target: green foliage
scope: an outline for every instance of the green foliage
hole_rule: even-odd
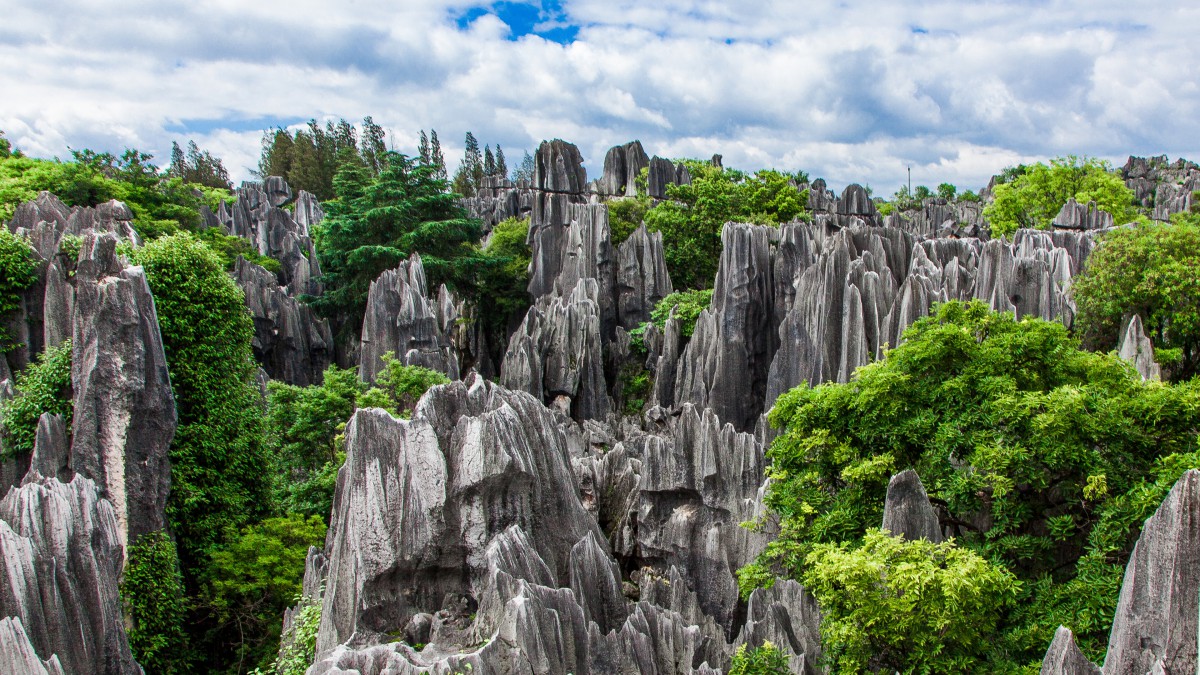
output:
[[[266,672],[278,675],[304,675],[315,659],[316,641],[321,618],[322,604],[318,598],[299,597],[298,602],[302,607],[294,616],[292,625],[283,635],[281,641],[284,645],[272,667]]]
[[[726,222],[753,222],[763,224],[777,224],[807,215],[807,193],[798,189],[795,178],[772,170],[760,171],[752,177],[735,170],[715,167],[709,161],[683,160],[692,178],[691,184],[667,186],[668,199],[645,213],[644,219],[649,230],[664,232],[664,256],[674,284],[682,288],[706,288],[712,285],[721,252],[721,230]]]
[[[765,641],[761,646],[748,650],[746,644],[740,645],[733,656],[729,675],[788,675],[790,671],[786,655],[769,641]]]
[[[649,371],[634,362],[623,367],[620,376],[622,391],[623,411],[625,415],[639,415],[645,406],[651,389],[651,380]]]
[[[362,137],[360,142],[357,130],[347,120],[329,121],[323,127],[311,119],[305,128],[292,132],[279,128],[264,132],[258,175],[262,177],[277,176],[284,177],[294,191],[306,190],[325,202],[337,196],[335,180],[337,173],[346,166],[355,166],[373,177],[381,172],[385,164],[386,146],[386,134],[368,115],[362,125]]]
[[[642,324],[630,332],[636,348],[642,349],[642,341],[647,327],[651,324],[656,325],[660,330],[664,329],[667,320],[673,309],[676,317],[680,322],[682,337],[689,338],[693,335],[697,318],[711,304],[713,289],[674,292],[660,300],[651,311],[651,321]]]
[[[645,218],[646,214],[653,206],[651,199],[647,194],[641,193],[634,197],[614,198],[607,201],[610,227],[610,234],[613,246],[619,246],[640,227]]]
[[[424,367],[405,365],[395,358],[394,352],[386,352],[382,357],[383,367],[376,376],[376,385],[361,396],[358,402],[359,407],[378,407],[386,410],[393,415],[408,418],[422,395],[433,386],[451,382],[444,374]]]
[[[273,662],[278,652],[282,613],[300,593],[308,547],[322,544],[327,528],[320,518],[291,515],[285,518],[271,518],[250,527],[228,533],[225,538],[229,542],[212,551],[200,600],[202,609],[213,619],[214,627],[209,636],[210,643],[224,647],[221,652],[210,654],[219,664],[234,672],[244,672],[254,664],[266,666]]]
[[[355,335],[360,329],[370,284],[383,272],[394,267],[414,253],[420,253],[431,289],[443,282],[468,296],[485,270],[501,263],[480,253],[476,244],[482,235],[479,221],[468,218],[456,194],[445,192],[445,181],[435,178],[432,166],[416,164],[404,155],[389,152],[382,173],[375,179],[362,167],[346,163],[336,176],[335,185],[338,200],[327,205],[327,216],[315,233],[326,291],[310,302],[321,314],[342,321],[343,330]]]
[[[14,378],[15,397],[0,404],[0,439],[4,452],[0,457],[27,454],[33,450],[39,418],[43,413],[62,414],[67,429],[71,428],[73,405],[71,382],[72,343],[68,340],[57,347],[48,347],[36,360]]]
[[[250,350],[254,327],[241,291],[225,272],[222,259],[190,234],[182,233],[155,240],[136,252],[136,262],[143,266],[155,301],[178,412],[178,426],[170,451],[172,486],[167,508],[168,519],[179,545],[185,578],[192,581],[211,547],[219,543],[224,532],[251,524],[270,511],[268,464],[262,437],[262,406],[255,380],[256,367]]]
[[[475,283],[477,308],[479,317],[488,333],[489,344],[503,345],[507,343],[509,322],[515,317],[523,316],[530,304],[528,292],[528,269],[532,253],[526,242],[530,220],[510,218],[495,225],[486,245],[480,253],[489,260],[479,271]]]
[[[356,400],[366,389],[354,369],[342,369],[332,366],[325,371],[322,384],[303,387],[273,381],[268,384],[268,402],[266,422],[267,445],[272,459],[275,500],[281,512],[329,518],[337,470],[342,463],[341,433],[357,405]]]
[[[1083,352],[1061,324],[991,312],[979,301],[943,304],[904,333],[905,342],[880,361],[860,369],[850,383],[797,388],[779,397],[769,417],[773,425],[786,428],[770,447],[772,484],[767,503],[781,518],[781,533],[756,564],[741,571],[743,593],[780,573],[801,579],[807,555],[819,544],[857,541],[881,521],[888,480],[891,474],[910,466],[918,471],[932,499],[944,508],[960,544],[1009,569],[1025,583],[1020,610],[1001,617],[994,648],[1021,665],[1041,658],[1059,620],[1073,629],[1086,650],[1105,643],[1119,579],[1108,565],[1122,565],[1132,543],[1129,530],[1107,525],[1104,545],[1094,537],[1106,518],[1135,526],[1141,521],[1105,513],[1128,513],[1122,501],[1141,490],[1162,458],[1177,454],[1172,471],[1192,460],[1200,414],[1200,385],[1146,385],[1115,355]],[[1055,589],[1070,587],[1074,592],[1065,596]]]
[[[166,173],[168,177],[180,178],[183,182],[204,186],[210,188],[233,189],[228,174],[221,160],[207,151],[202,152],[194,141],[189,141],[186,156],[176,141],[172,143],[172,150],[171,161]]]
[[[1048,229],[1063,205],[1071,198],[1082,204],[1095,201],[1100,209],[1112,214],[1118,224],[1129,222],[1137,217],[1132,193],[1107,162],[1087,157],[1068,156],[1052,159],[1049,166],[1041,163],[1007,170],[993,191],[994,201],[983,211],[990,223],[993,236],[1007,236],[1022,228]]]
[[[0,227],[0,320],[20,307],[21,293],[37,280],[37,265],[32,247],[29,243],[13,234],[5,227]],[[7,338],[0,328],[0,354]]]
[[[1178,350],[1177,362],[1164,364],[1171,379],[1177,381],[1193,377],[1200,366],[1200,215],[1178,213],[1170,224],[1145,223],[1112,231],[1104,235],[1098,248],[1089,256],[1087,266],[1072,290],[1079,310],[1077,325],[1089,346],[1102,349],[1115,349],[1124,317],[1139,314],[1157,350]]]
[[[225,270],[232,271],[239,255],[249,262],[257,264],[278,275],[282,269],[282,265],[277,259],[261,255],[256,248],[249,240],[242,237],[227,235],[218,227],[210,227],[199,230],[196,234],[197,238],[205,244],[220,257]]]
[[[950,201],[954,200],[957,192],[957,188],[955,185],[947,183],[940,183],[937,188],[937,195],[941,198]]]
[[[128,559],[121,585],[121,593],[131,625],[128,634],[130,646],[135,658],[147,672],[170,674],[189,672],[191,657],[184,625],[186,610],[183,587],[175,544],[163,530],[141,536],[127,548]]]
[[[807,555],[804,583],[820,603],[822,611],[821,631],[825,656],[833,672],[977,673],[986,658],[1001,611],[1013,604],[1021,585],[1008,571],[990,564],[982,557],[950,541],[935,545],[927,540],[907,541],[879,529],[866,532],[861,547],[851,548],[847,543],[818,545]]]

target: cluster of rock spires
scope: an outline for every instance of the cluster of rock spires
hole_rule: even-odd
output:
[[[1012,242],[988,239],[979,204],[927,200],[921,210],[883,217],[860,185],[834,194],[821,179],[807,185],[815,218],[774,228],[728,223],[712,301],[687,340],[676,318],[646,332],[647,356],[632,356],[629,334],[672,289],[660,235],[641,228],[614,247],[604,200],[634,195],[643,167],[651,198],[665,199],[667,185],[691,181],[685,166],[647,155],[637,141],[609,150],[601,179],[589,182],[576,146],[556,140],[538,148],[533,181],[518,185],[492,177],[466,206],[488,226],[509,217],[530,217],[532,307],[510,337],[501,363],[492,363],[471,309],[444,287],[428,289],[419,256],[373,282],[360,342],[336,355],[330,327],[298,299],[322,292],[311,229],[324,216],[316,199],[276,178],[241,186],[234,201],[203,219],[281,263],[278,274],[240,258],[232,272],[255,319],[255,354],[269,377],[300,385],[315,383],[329,362],[359,363],[364,380],[376,377],[384,353],[443,372],[456,381],[430,390],[409,421],[360,409],[347,427],[347,461],[340,471],[326,546],[309,552],[303,592],[322,608],[315,673],[525,672],[717,673],[728,667],[734,648],[770,641],[784,650],[794,673],[821,673],[818,604],[800,585],[784,579],[740,602],[734,572],[757,557],[773,534],[770,521],[754,532],[738,524],[764,518],[765,413],[779,394],[803,382],[847,381],[856,368],[876,359],[939,300],[979,298],[994,308],[1072,324],[1071,284],[1087,260],[1096,229],[1111,226],[1086,205],[1067,204],[1056,232],[1019,231]],[[128,544],[163,527],[175,409],[153,301],[143,273],[116,253],[119,240],[140,246],[129,209],[118,202],[80,210],[45,194],[19,208],[9,227],[34,242],[40,274],[9,327],[26,346],[0,361],[0,397],[12,394],[8,379],[47,346],[73,340],[73,422],[43,415],[32,455],[6,460],[0,468],[7,494],[0,503],[0,672],[135,672],[117,590]],[[1189,472],[1148,523],[1131,560],[1103,673],[1195,672],[1197,620],[1197,508],[1200,474]],[[1189,208],[1196,166],[1155,159],[1127,163],[1125,180],[1165,215]],[[941,539],[941,527],[915,472],[892,479],[883,526],[906,537]],[[641,419],[620,418],[621,371],[643,363],[654,375],[653,393]],[[1141,321],[1135,316],[1124,326],[1120,350],[1148,380],[1159,376]],[[1095,672],[1062,628],[1046,656],[1045,673]]]

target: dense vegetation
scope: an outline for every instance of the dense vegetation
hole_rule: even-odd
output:
[[[1136,219],[1133,194],[1107,162],[1092,158],[1069,156],[1052,159],[1049,165],[1041,163],[1018,167],[1001,175],[1003,181],[995,186],[993,194],[994,200],[985,210],[994,236],[1010,235],[1020,228],[1048,229],[1054,218],[1071,197],[1083,205],[1095,200],[1098,208],[1112,215],[1118,225]]]
[[[1200,367],[1200,213],[1176,214],[1171,223],[1145,223],[1112,231],[1103,236],[1102,243],[1089,259],[1088,264],[1075,286],[1074,293],[1079,312],[1077,326],[1090,346],[1101,349],[1114,349],[1124,320],[1132,314],[1141,316],[1155,349],[1155,356],[1173,382],[1193,378]]]
[[[828,545],[852,546],[864,560],[887,552],[863,538],[880,524],[888,477],[905,468],[915,468],[960,544],[1022,582],[1016,604],[993,606],[999,623],[987,642],[965,641],[950,650],[957,658],[984,661],[989,672],[1005,672],[1039,662],[1059,623],[1072,627],[1084,650],[1096,659],[1106,642],[1124,564],[1140,522],[1149,515],[1183,468],[1199,465],[1195,438],[1200,424],[1200,389],[1192,382],[1174,386],[1144,384],[1116,355],[1085,352],[1061,324],[992,313],[979,302],[945,304],[907,330],[904,343],[880,361],[862,368],[850,383],[797,388],[779,398],[769,419],[784,430],[770,449],[773,481],[767,504],[782,517],[782,532],[759,561],[740,572],[744,590],[770,582],[777,572],[818,585],[838,563]],[[895,624],[883,596],[876,602],[881,633],[862,638],[887,642]],[[857,647],[835,640],[833,653],[853,655]],[[977,618],[960,613],[958,620],[977,623]],[[960,672],[948,665],[932,672]],[[946,641],[928,647],[950,649]]]
[[[72,343],[68,340],[57,347],[52,347],[39,354],[33,363],[16,375],[14,384],[15,398],[0,405],[0,446],[3,450],[0,458],[13,455],[21,455],[31,452],[34,446],[39,418],[45,413],[62,415],[67,429],[71,425],[73,410],[71,375]]]
[[[360,139],[358,130],[345,119],[327,122],[323,128],[313,119],[303,128],[294,131],[278,128],[264,132],[258,175],[262,177],[273,176],[283,177],[294,191],[305,190],[322,200],[330,200],[336,196],[335,176],[344,165],[352,164],[371,175],[378,175],[383,169],[387,150],[385,131],[368,116],[363,121]]]

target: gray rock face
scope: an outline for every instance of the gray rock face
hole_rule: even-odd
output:
[[[649,159],[640,141],[635,141],[609,149],[605,156],[603,173],[599,183],[599,192],[606,195],[621,196],[637,196],[636,179],[642,169],[649,166]]]
[[[1144,675],[1160,661],[1165,673],[1196,673],[1198,664],[1197,638],[1200,621],[1200,537],[1200,471],[1190,470],[1179,479],[1155,514],[1146,521],[1126,569],[1103,668],[1104,675]]]
[[[317,215],[324,214],[309,195],[298,206],[300,222],[280,206],[291,199],[291,189],[280,177],[268,177],[266,185],[246,181],[236,192],[237,200],[228,214],[217,214],[228,234],[245,238],[253,244],[259,254],[274,258],[281,263],[280,279],[290,295],[297,296],[302,294],[319,295],[322,289],[316,280],[321,272],[311,236],[311,228]]]
[[[668,159],[656,156],[650,159],[648,166],[647,192],[653,199],[663,199],[667,197],[666,191],[667,185],[677,184],[677,174],[675,165]]]
[[[501,382],[507,387],[527,392],[548,404],[563,396],[571,415],[577,419],[603,419],[610,409],[603,369],[601,309],[599,301],[599,285],[594,278],[579,279],[569,294],[542,297],[530,309],[521,325],[510,339],[501,370]]]
[[[1099,209],[1094,201],[1085,205],[1077,203],[1073,198],[1069,198],[1053,221],[1053,227],[1075,230],[1094,230],[1110,228],[1114,225],[1113,215]]]
[[[1059,626],[1050,647],[1043,661],[1040,675],[1101,675],[1101,670],[1086,657],[1079,649],[1075,642],[1073,633],[1065,627]]]
[[[616,283],[618,324],[623,328],[632,329],[649,320],[651,311],[657,302],[674,291],[666,266],[661,232],[649,233],[644,224],[637,228],[629,238],[618,247],[617,257]]]
[[[3,672],[30,675],[63,675],[62,665],[56,655],[46,660],[40,659],[26,634],[19,618],[6,617],[0,620],[0,668]]]
[[[124,560],[115,511],[92,481],[79,475],[69,483],[38,477],[9,491],[0,504],[0,616],[18,619],[37,660],[52,673],[54,660],[62,666],[58,672],[122,674],[142,672],[130,654],[117,588]],[[14,643],[0,638],[0,664],[9,648],[21,652],[26,663],[31,659],[17,636]],[[14,670],[6,672],[38,672],[35,666],[30,671]],[[15,636],[16,626],[8,624]]]
[[[459,365],[446,326],[453,325],[455,316],[445,318],[440,310],[454,313],[452,298],[443,294],[444,301],[449,307],[441,307],[427,296],[425,276],[420,256],[415,255],[395,269],[385,272],[370,285],[361,338],[361,377],[368,382],[373,382],[383,366],[382,357],[386,352],[394,352],[396,358],[406,365],[416,365],[439,371],[453,379],[459,377]]]
[[[787,655],[791,672],[812,675],[820,673],[821,642],[819,629],[821,618],[818,602],[796,581],[779,579],[770,589],[756,589],[751,595],[748,604],[746,622],[736,644],[746,644],[757,647],[769,640]]]
[[[36,480],[39,476],[56,477],[64,481],[70,481],[68,468],[70,456],[70,446],[65,423],[61,415],[43,413],[39,418],[34,447],[30,458],[28,471],[26,475],[26,480]]]
[[[238,256],[232,276],[245,295],[246,304],[254,320],[255,333],[252,345],[256,358],[271,378],[302,387],[320,382],[324,371],[332,363],[334,352],[334,339],[327,320],[316,317],[309,306],[300,302],[289,294],[273,273]]]
[[[677,404],[688,402],[712,408],[721,419],[741,430],[752,429],[761,412],[771,360],[778,345],[777,324],[773,315],[775,285],[773,277],[772,244],[779,232],[776,228],[729,223],[722,231],[723,248],[710,308],[704,311],[697,320],[692,338],[682,355],[677,374],[675,398]]]
[[[597,301],[600,309],[602,334],[610,340],[616,324],[617,300],[614,290],[615,280],[615,256],[611,241],[611,235],[608,218],[607,206],[598,204],[572,206],[572,215],[563,244],[561,270],[554,283],[554,294],[561,296],[569,295],[581,279],[594,279],[598,287]]]
[[[1161,381],[1161,368],[1155,360],[1153,346],[1150,339],[1146,336],[1140,316],[1135,314],[1131,316],[1122,332],[1118,347],[1118,353],[1121,358],[1134,365],[1143,381]]]
[[[581,194],[552,193],[539,191],[534,193],[534,202],[527,241],[531,249],[530,279],[528,289],[531,296],[536,299],[552,292],[556,281],[563,268],[564,256],[567,249],[568,230],[574,215],[573,206],[584,203],[587,199]]]
[[[882,529],[887,530],[894,536],[900,536],[910,540],[924,539],[934,543],[943,542],[942,530],[937,515],[915,470],[908,469],[891,477],[886,496]]]
[[[496,224],[510,218],[527,218],[533,209],[534,201],[534,192],[528,182],[515,183],[501,176],[485,176],[473,197],[462,201],[469,215],[482,221],[484,231],[489,233]]]
[[[439,612],[447,597],[481,597],[472,585],[487,577],[487,548],[495,537],[514,524],[527,533],[530,545],[557,579],[569,579],[571,551],[589,533],[604,539],[576,495],[564,430],[552,412],[527,394],[509,391],[473,376],[469,381],[435,387],[421,400],[411,421],[398,420],[379,410],[359,410],[347,428],[347,462],[339,472],[331,533],[327,541],[330,562],[318,646],[323,652],[351,639],[384,641],[388,632],[402,628],[414,614]]]
[[[581,194],[587,190],[586,172],[583,167],[583,159],[576,145],[557,139],[550,141],[544,141],[539,145],[534,158],[535,163],[533,183],[534,188],[541,191],[574,194]]]
[[[74,392],[74,411],[69,470],[94,480],[113,505],[118,525],[117,534],[122,545],[136,536],[165,528],[165,506],[170,484],[168,450],[176,428],[176,409],[153,298],[141,267],[124,267],[115,254],[116,236],[90,233],[84,239],[75,279],[75,310],[72,349],[72,380]]]

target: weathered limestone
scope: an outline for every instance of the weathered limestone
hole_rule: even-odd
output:
[[[1200,471],[1190,470],[1180,478],[1154,515],[1146,521],[1127,566],[1109,640],[1103,671],[1105,675],[1142,675],[1153,669],[1159,660],[1165,673],[1196,673],[1198,668],[1197,639],[1200,623],[1200,479]]]
[[[1101,670],[1086,657],[1079,649],[1075,642],[1073,633],[1065,627],[1059,626],[1050,647],[1043,661],[1040,675],[1101,675]]]
[[[280,177],[268,177],[265,184],[246,182],[236,191],[237,201],[226,215],[223,204],[218,216],[229,235],[240,236],[250,241],[261,255],[272,257],[281,263],[280,279],[290,295],[297,296],[302,294],[319,295],[322,289],[316,280],[321,273],[311,233],[316,217],[323,214],[318,206],[314,208],[312,197],[304,197],[298,207],[300,222],[280,206],[291,200],[291,189]]]
[[[1075,230],[1096,230],[1109,228],[1114,225],[1114,220],[1112,215],[1100,209],[1094,201],[1090,202],[1086,205],[1077,203],[1074,198],[1069,198],[1062,208],[1053,220],[1053,227]]]
[[[448,296],[443,297],[449,308],[441,307],[427,296],[425,275],[421,258],[415,253],[409,260],[400,264],[396,269],[385,272],[371,284],[363,323],[361,349],[361,375],[364,381],[373,382],[383,366],[382,357],[386,352],[393,352],[397,360],[404,364],[421,366],[442,372],[453,379],[459,377],[459,365],[446,328],[447,320],[439,310],[453,311],[452,299]],[[448,323],[452,326],[454,317],[449,317]]]
[[[252,345],[256,359],[273,379],[300,386],[319,383],[323,373],[333,360],[334,340],[328,321],[316,317],[310,307],[289,294],[273,273],[238,256],[232,276],[245,295],[246,304],[254,320],[255,333]]]
[[[649,233],[644,224],[637,228],[629,238],[618,247],[617,254],[616,283],[618,324],[623,328],[632,329],[649,320],[651,311],[657,302],[674,291],[666,266],[663,250],[662,232]]]
[[[1132,364],[1144,381],[1161,381],[1161,368],[1155,360],[1153,345],[1144,330],[1141,317],[1135,314],[1127,320],[1118,345],[1118,356]]]
[[[886,496],[882,528],[893,535],[912,540],[924,539],[934,543],[943,542],[943,534],[937,515],[915,470],[908,469],[890,478]]]
[[[817,675],[823,672],[821,668],[820,608],[816,600],[799,584],[791,580],[780,579],[769,589],[757,589],[751,594],[747,609],[746,622],[736,644],[759,646],[768,640],[788,656],[790,672],[806,675]]]
[[[6,617],[0,620],[0,670],[7,673],[19,673],[25,675],[63,675],[62,665],[56,655],[44,660],[40,659],[26,634],[19,618]]]
[[[649,159],[640,141],[635,140],[624,145],[616,146],[608,150],[605,157],[602,176],[598,186],[600,194],[616,196],[637,196],[636,179],[642,169],[649,166]]]
[[[117,534],[122,546],[138,536],[165,528],[165,506],[170,484],[168,450],[176,428],[176,410],[155,305],[141,267],[125,267],[115,254],[115,235],[88,233],[84,239],[75,277],[75,309],[72,348],[72,376],[74,404],[69,470],[94,480],[114,508],[118,526]]]
[[[115,509],[109,501],[101,498],[95,483],[79,475],[66,485],[55,478],[31,476],[24,486],[10,490],[0,503],[0,617],[18,618],[30,645],[43,665],[62,664],[58,672],[121,674],[142,673],[130,654],[117,586],[124,558]]]

